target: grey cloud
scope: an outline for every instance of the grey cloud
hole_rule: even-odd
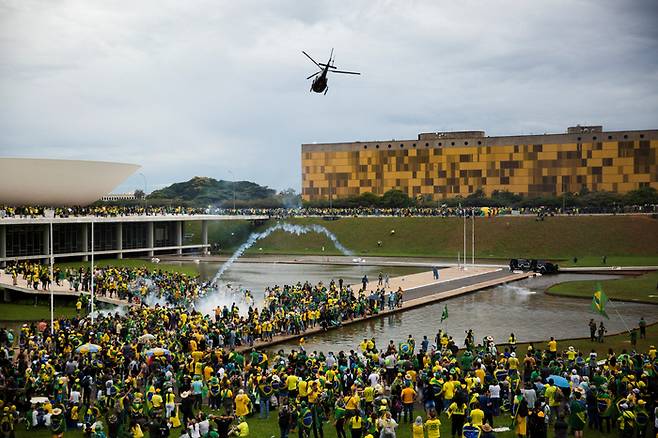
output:
[[[300,143],[416,137],[417,132],[456,129],[484,129],[490,135],[532,132],[560,132],[573,123],[603,123],[610,128],[655,128],[658,112],[658,56],[657,4],[653,1],[500,1],[496,2],[406,1],[207,1],[185,2],[165,0],[133,2],[5,0],[0,7],[0,155],[116,160],[140,163],[151,188],[200,174],[228,179],[230,169],[236,178],[253,180],[279,189],[300,186]],[[334,46],[337,66],[362,71],[362,77],[332,77],[328,96],[311,95],[306,78],[315,67],[299,53],[303,50],[324,61]],[[141,177],[135,174],[121,188],[128,191],[143,185]]]

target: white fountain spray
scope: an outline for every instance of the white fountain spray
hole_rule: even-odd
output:
[[[352,255],[352,253],[340,243],[335,235],[325,227],[316,224],[306,225],[295,225],[287,223],[279,223],[260,233],[252,233],[249,237],[246,242],[241,245],[219,269],[210,284],[215,291],[208,294],[194,303],[194,308],[198,311],[204,314],[211,314],[216,307],[229,306],[234,302],[238,303],[245,300],[240,290],[222,283],[220,279],[225,272],[242,256],[245,251],[251,247],[259,240],[265,238],[275,231],[279,230],[293,234],[298,235],[306,234],[311,232],[323,234],[329,238],[343,255]]]
[[[326,235],[334,244],[337,249],[344,255],[352,255],[352,253],[340,243],[335,235],[325,227],[316,224],[306,225],[295,225],[287,223],[279,223],[260,233],[252,233],[249,237],[218,270],[211,284],[215,285],[220,278],[245,251],[254,245],[257,241],[267,237],[275,231],[280,230],[296,235],[300,235],[312,232]]]

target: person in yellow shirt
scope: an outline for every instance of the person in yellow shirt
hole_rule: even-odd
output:
[[[291,374],[287,376],[285,384],[286,384],[288,390],[289,396],[289,398],[293,400],[296,399],[298,392],[298,380],[299,380],[297,376],[293,374]]]
[[[350,427],[352,437],[359,437],[362,435],[363,425],[363,421],[360,415],[352,415],[349,420],[348,423]]]
[[[405,388],[401,392],[401,400],[403,404],[403,419],[409,423],[412,421],[413,415],[413,409],[414,403],[416,396],[416,392],[413,388],[410,381]]]
[[[360,406],[360,398],[356,389],[355,388],[352,395],[346,398],[345,408],[347,416],[351,416],[356,415],[358,410]]]
[[[484,417],[484,412],[480,408],[479,402],[474,402],[472,406],[472,409],[470,414],[471,418],[471,424],[474,426],[478,426],[478,427],[482,426]]]
[[[425,438],[425,431],[423,423],[421,416],[417,416],[417,417],[412,426],[412,438]]]
[[[234,401],[235,403],[235,412],[236,416],[241,417],[247,416],[250,412],[250,402],[251,404],[249,397],[245,393],[243,389],[240,389],[238,395],[237,394]]]
[[[435,410],[430,410],[429,414],[429,418],[425,421],[425,429],[427,432],[427,438],[440,438],[440,430],[441,422],[439,419]]]
[[[455,383],[451,374],[449,380],[443,384],[442,389],[443,396],[444,400],[444,404],[443,409],[445,409],[449,407],[454,397],[455,387]]]
[[[557,355],[557,341],[553,338],[555,337],[551,337],[548,343],[549,355],[550,359],[555,359]]]
[[[298,390],[298,394],[301,401],[307,401],[308,393],[308,383],[305,379],[300,379],[297,384]]]

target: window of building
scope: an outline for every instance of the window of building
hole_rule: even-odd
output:
[[[482,142],[478,140],[477,144],[480,145],[482,144]]]
[[[425,143],[425,147],[429,147],[429,143]]]
[[[612,138],[612,136],[610,135],[608,135],[608,140],[611,140]]]
[[[380,147],[377,143],[376,148],[376,149],[380,149],[378,148]]]
[[[597,136],[593,136],[593,140],[597,140]]]
[[[468,141],[466,141],[465,140],[464,145],[468,145]]]
[[[629,138],[628,137],[627,133],[626,135],[625,133],[623,137],[625,138],[623,139],[625,139]]]
[[[364,149],[367,149],[368,146],[366,145],[364,145]]]
[[[451,141],[451,145],[454,146],[455,144],[454,140],[452,143]]]
[[[644,138],[644,134],[640,134],[640,138]]]
[[[390,149],[391,148],[391,144],[388,144],[388,148]]]
[[[401,149],[402,148],[404,147],[404,144],[401,144],[399,145]]]
[[[412,146],[415,148],[416,148],[417,144],[416,146],[416,142],[415,144],[414,142]]]

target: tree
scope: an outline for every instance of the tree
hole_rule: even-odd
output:
[[[413,205],[413,200],[405,193],[400,190],[393,189],[386,192],[382,195],[381,201],[381,205],[384,207],[392,208],[407,207]]]
[[[642,187],[636,190],[630,191],[624,196],[624,202],[628,205],[633,205],[654,204],[658,203],[658,193],[655,188],[651,187]]]
[[[134,195],[135,199],[141,200],[145,198],[145,193],[144,191],[140,189],[136,189],[134,192]]]

